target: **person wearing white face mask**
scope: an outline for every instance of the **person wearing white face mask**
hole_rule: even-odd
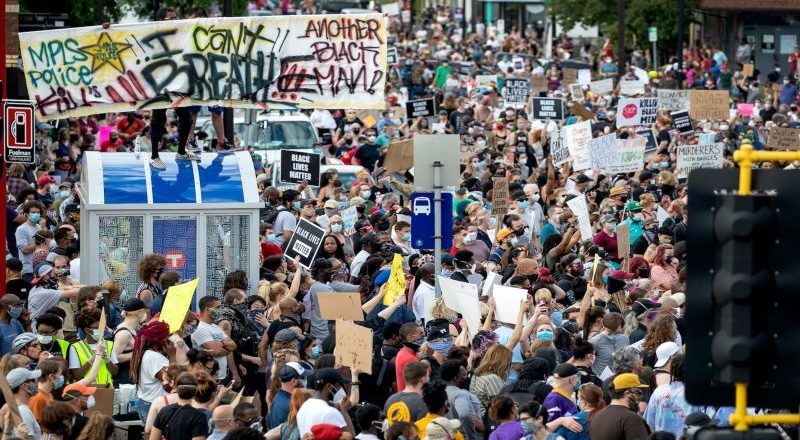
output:
[[[307,388],[307,378],[314,373],[310,365],[304,362],[287,362],[281,369],[279,373],[280,383],[280,387],[277,392],[271,403],[267,423],[267,428],[272,429],[287,421],[291,406],[291,397],[294,390],[298,388]]]
[[[64,388],[62,395],[65,402],[72,408],[75,413],[72,425],[71,437],[76,439],[87,423],[89,419],[82,414],[86,410],[93,408],[95,406],[96,400],[94,395],[96,391],[96,387],[90,387],[81,381],[69,385]]]
[[[113,351],[119,361],[118,368],[118,372],[116,376],[117,383],[130,383],[130,361],[133,353],[134,341],[136,333],[144,322],[146,322],[148,317],[147,308],[143,301],[137,298],[133,298],[125,302],[122,308],[123,321],[113,333],[114,342],[113,347]]]
[[[489,247],[481,240],[478,239],[478,230],[476,226],[472,225],[468,225],[461,241],[461,243],[456,243],[456,247],[460,250],[467,250],[472,252],[474,261],[481,262],[486,261],[489,255],[490,251]]]
[[[54,391],[64,387],[65,381],[62,369],[62,363],[56,360],[51,359],[47,359],[42,361],[37,365],[37,369],[42,373],[37,381],[36,394],[31,397],[28,405],[38,422],[42,422],[42,412],[49,403],[54,401]]]
[[[6,381],[13,394],[21,416],[22,421],[27,428],[28,432],[27,436],[22,437],[16,428],[12,431],[14,437],[37,440],[41,438],[41,429],[28,405],[30,399],[36,392],[36,381],[42,374],[41,370],[29,370],[25,368],[15,368],[6,375]]]
[[[529,213],[530,217],[527,221],[536,236],[539,236],[545,219],[544,212],[540,203],[540,188],[535,184],[531,183],[526,185],[522,188],[529,203],[528,207],[525,212]]]
[[[349,415],[349,410],[352,406],[344,387],[352,382],[343,377],[337,369],[331,368],[324,368],[316,371],[314,385],[315,395],[302,404],[297,414],[297,426],[301,437],[311,432],[311,428],[315,425],[323,423],[332,424],[354,435],[354,428]]]

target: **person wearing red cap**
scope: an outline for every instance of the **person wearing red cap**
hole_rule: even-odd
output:
[[[51,185],[57,184],[56,180],[51,177],[52,176],[47,175],[43,175],[37,179],[37,192],[40,198],[51,195]]]
[[[88,386],[83,380],[66,386],[62,392],[62,399],[72,408],[75,413],[73,420],[72,428],[70,438],[77,438],[88,422],[88,418],[83,415],[83,412],[94,407],[96,403],[95,395],[97,388]]]

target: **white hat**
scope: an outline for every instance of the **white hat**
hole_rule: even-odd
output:
[[[684,305],[686,300],[685,294],[681,292],[677,292],[672,294],[671,297],[672,298],[677,302],[678,306],[679,307]]]
[[[674,342],[671,341],[660,344],[656,349],[657,361],[654,365],[657,368],[664,366],[674,354],[680,351],[680,347]]]
[[[438,417],[430,422],[427,426],[426,431],[428,440],[449,440],[455,438],[456,431],[461,425],[460,421],[456,419],[448,419],[444,417]]]
[[[6,379],[10,388],[17,388],[24,383],[34,379],[38,379],[42,374],[42,370],[29,370],[25,368],[15,368],[6,375]]]

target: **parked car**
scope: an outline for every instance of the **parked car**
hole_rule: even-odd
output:
[[[320,165],[320,176],[324,175],[329,169],[334,169],[338,172],[341,183],[344,188],[351,188],[356,179],[356,175],[365,169],[359,165]],[[288,189],[297,187],[295,184],[282,184],[280,181],[280,161],[274,163],[271,169],[271,179],[272,185],[282,191]],[[310,182],[310,185],[315,186],[319,186],[319,182]]]

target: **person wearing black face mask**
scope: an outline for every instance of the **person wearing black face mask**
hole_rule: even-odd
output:
[[[649,386],[640,382],[638,376],[632,373],[624,373],[618,375],[614,378],[610,387],[611,402],[609,406],[597,413],[592,419],[588,433],[591,438],[598,439],[627,438],[625,439],[646,438],[651,433],[646,423],[638,414],[639,402],[642,398],[642,390]]]
[[[405,381],[403,377],[403,368],[409,363],[417,360],[417,353],[425,339],[425,334],[423,328],[419,325],[413,322],[403,324],[399,333],[403,343],[403,347],[398,353],[395,360],[397,390],[401,390],[405,388]]]
[[[469,376],[467,371],[459,359],[451,359],[444,362],[439,369],[440,377],[447,385],[446,390],[449,407],[446,417],[449,419],[458,419],[461,423],[461,427],[467,439],[479,438],[478,431],[482,432],[484,428],[481,416],[481,411],[480,402],[477,396],[468,391],[469,387]]]
[[[137,272],[142,282],[137,289],[136,293],[136,297],[143,301],[148,308],[153,304],[155,297],[164,294],[159,284],[159,280],[160,276],[164,271],[166,267],[166,260],[162,255],[156,254],[150,254],[143,257],[137,264]]]

